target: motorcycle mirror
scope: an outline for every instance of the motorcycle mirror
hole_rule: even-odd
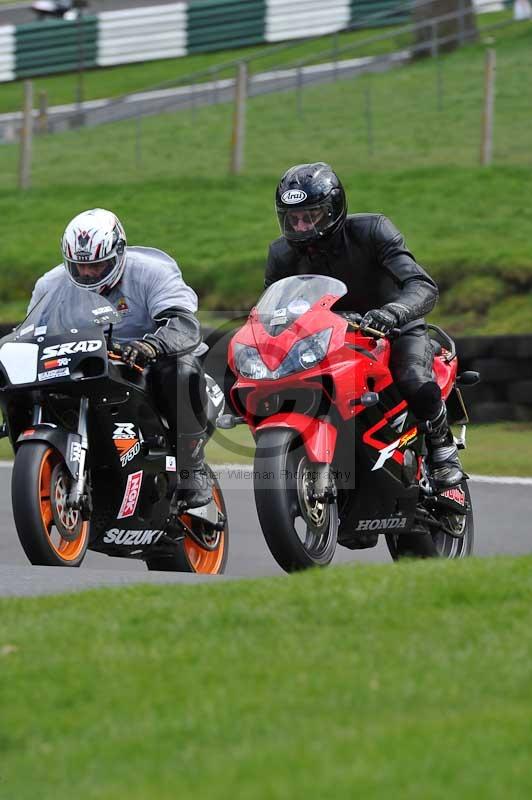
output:
[[[463,386],[472,386],[480,382],[480,373],[473,371],[466,371],[457,376],[456,381],[457,384]]]

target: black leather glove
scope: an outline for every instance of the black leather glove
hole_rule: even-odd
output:
[[[354,312],[341,312],[341,316],[345,319],[350,323],[358,326],[362,319],[362,315]]]
[[[374,309],[367,312],[360,323],[360,328],[371,328],[379,331],[384,335],[389,335],[394,328],[399,328],[406,324],[411,316],[411,311],[404,305],[397,303],[389,303],[379,309]]]
[[[154,345],[144,340],[134,340],[125,344],[122,350],[122,359],[128,366],[132,367],[137,366],[143,368],[157,359],[159,352]]]
[[[369,310],[364,316],[360,323],[360,328],[363,330],[367,328],[378,331],[384,335],[388,335],[397,325],[397,318],[392,312],[384,308]]]

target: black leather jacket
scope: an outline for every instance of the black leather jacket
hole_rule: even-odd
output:
[[[411,328],[413,321],[420,322],[422,317],[432,310],[438,299],[438,289],[434,281],[416,261],[406,246],[403,236],[383,214],[356,214],[348,216],[344,227],[330,239],[304,249],[292,247],[283,235],[270,245],[265,277],[266,287],[278,280],[296,274],[319,274],[330,275],[341,280],[347,285],[348,293],[334,305],[334,310],[363,313],[390,303],[398,303],[408,311],[401,323]]]

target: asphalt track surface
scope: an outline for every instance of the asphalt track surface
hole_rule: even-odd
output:
[[[148,572],[143,562],[114,558],[89,552],[80,569],[62,569],[30,566],[18,540],[12,517],[10,491],[11,469],[4,465],[0,469],[0,595],[38,595],[64,592],[102,586],[119,586],[138,582],[161,583],[194,583],[207,580],[225,580],[220,577],[215,577]],[[532,480],[506,481],[472,480],[470,485],[475,514],[475,556],[528,554],[532,552]],[[262,536],[255,511],[252,485],[251,468],[215,468],[220,478],[228,508],[230,527],[230,552],[226,573],[226,578],[269,576],[284,574],[272,558]],[[391,562],[382,536],[377,548],[353,552],[339,546],[333,563],[354,563]]]

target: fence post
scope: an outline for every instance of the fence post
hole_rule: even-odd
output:
[[[431,20],[431,56],[434,58],[438,56],[439,46],[438,48],[439,43],[439,39],[438,35],[437,26],[435,22]]]
[[[439,32],[436,24],[432,19],[431,24],[431,54],[436,62],[436,81],[437,103],[437,111],[443,111],[443,89],[442,66],[442,60],[439,51]]]
[[[493,153],[493,128],[494,118],[495,96],[496,56],[496,51],[492,47],[486,50],[485,67],[484,100],[482,131],[481,154],[481,166],[487,166],[492,163]]]
[[[371,77],[369,77],[364,88],[365,98],[365,105],[366,119],[367,133],[368,153],[371,157],[373,153],[373,130],[372,107]]]
[[[242,172],[244,164],[244,156],[246,125],[246,112],[248,85],[248,66],[246,62],[242,61],[238,64],[237,76],[235,84],[235,100],[233,120],[231,167],[231,174],[238,175]]]
[[[436,72],[437,94],[437,109],[439,112],[443,111],[444,99],[443,71],[442,58],[438,56],[436,59]]]
[[[219,97],[218,92],[218,68],[214,67],[210,71],[212,83],[212,103],[217,106]]]
[[[24,94],[23,119],[21,133],[19,169],[19,188],[26,191],[31,185],[32,138],[33,128],[33,83],[29,80],[24,80]]]
[[[38,131],[41,133],[46,133],[48,130],[48,96],[46,90],[40,90],[38,96],[39,100],[38,125]]]
[[[78,15],[76,21],[76,26],[78,50],[78,66],[77,75],[76,98],[76,104],[79,112],[81,112],[83,108],[84,94],[84,79],[85,57],[84,24],[82,9],[81,6],[78,10]]]
[[[296,83],[297,109],[298,114],[301,118],[303,115],[303,78],[302,67],[298,65],[297,72],[297,85]]]
[[[459,24],[459,41],[460,45],[463,45],[465,40],[465,5],[464,0],[459,0],[459,16],[458,20]]]
[[[139,170],[142,165],[142,117],[139,111],[135,119],[135,157],[136,169]]]

